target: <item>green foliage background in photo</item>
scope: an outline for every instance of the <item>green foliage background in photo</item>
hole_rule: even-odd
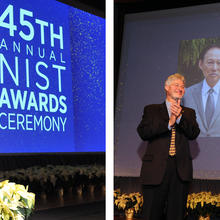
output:
[[[182,40],[180,41],[178,58],[178,73],[183,74],[186,80],[186,87],[188,87],[199,82],[204,78],[202,73],[198,66],[199,60],[199,56],[201,52],[204,48],[210,44],[216,44],[220,45],[220,37],[215,37],[217,38],[204,38],[188,40]]]

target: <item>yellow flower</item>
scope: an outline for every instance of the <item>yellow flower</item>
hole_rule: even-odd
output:
[[[193,193],[188,195],[187,202],[187,209],[196,210],[199,212],[200,212],[202,208],[203,211],[201,212],[207,212],[208,215],[209,210],[207,206],[208,205],[214,207],[220,207],[220,194],[218,195],[212,195],[212,193],[210,192],[201,192],[199,193]],[[210,212],[209,214],[211,214]]]
[[[120,189],[118,189],[114,191],[114,203],[119,209],[123,209],[134,208],[135,212],[137,213],[143,205],[143,196],[138,192],[134,192],[127,194],[126,193],[122,194],[120,193]]]
[[[9,180],[5,180],[5,181],[0,182],[0,187],[1,189],[4,185],[8,184]]]

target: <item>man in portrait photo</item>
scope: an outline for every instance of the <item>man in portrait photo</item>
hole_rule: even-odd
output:
[[[193,68],[185,68],[184,73],[185,77],[187,74],[188,81],[198,80],[200,73],[201,76],[199,82],[193,84],[187,88],[184,96],[183,101],[184,106],[189,107],[195,109],[198,123],[201,131],[200,133],[200,137],[220,137],[220,99],[219,95],[220,85],[220,43],[216,40],[207,40],[208,42],[204,41],[206,39],[203,39],[203,43],[205,42],[205,45],[201,47],[198,40],[197,44],[193,44],[197,46],[197,51],[198,57],[195,63],[195,67],[201,72],[196,75],[196,71],[192,72]],[[192,52],[192,57],[196,57],[196,54]],[[203,48],[199,50],[198,48]]]

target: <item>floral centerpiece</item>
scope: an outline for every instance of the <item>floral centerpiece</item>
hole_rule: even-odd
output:
[[[28,192],[28,187],[25,188],[23,185],[12,183],[14,182],[9,182],[9,180],[4,180],[6,181],[0,182],[0,220],[23,220],[29,217],[31,213],[33,210],[35,203],[35,194]]]
[[[210,192],[202,192],[198,193],[193,193],[188,195],[187,202],[187,210],[189,215],[200,217],[207,218],[211,216],[216,216],[220,215],[220,194],[216,195],[212,195],[212,193]]]
[[[143,204],[143,196],[138,192],[136,192],[128,194],[125,193],[123,194],[120,193],[120,190],[115,190],[114,193],[114,204],[117,209],[121,210],[125,210],[125,214],[129,215],[131,213],[138,213],[141,211]]]

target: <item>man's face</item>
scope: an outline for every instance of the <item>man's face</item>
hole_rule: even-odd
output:
[[[220,78],[220,48],[210,48],[206,53],[204,57],[204,59],[199,61],[199,66],[203,73],[209,86],[212,87],[217,83]]]
[[[167,98],[168,100],[172,100],[181,99],[183,96],[185,92],[185,86],[183,81],[179,79],[175,79],[171,81],[169,85],[165,85],[166,95],[167,93]]]

